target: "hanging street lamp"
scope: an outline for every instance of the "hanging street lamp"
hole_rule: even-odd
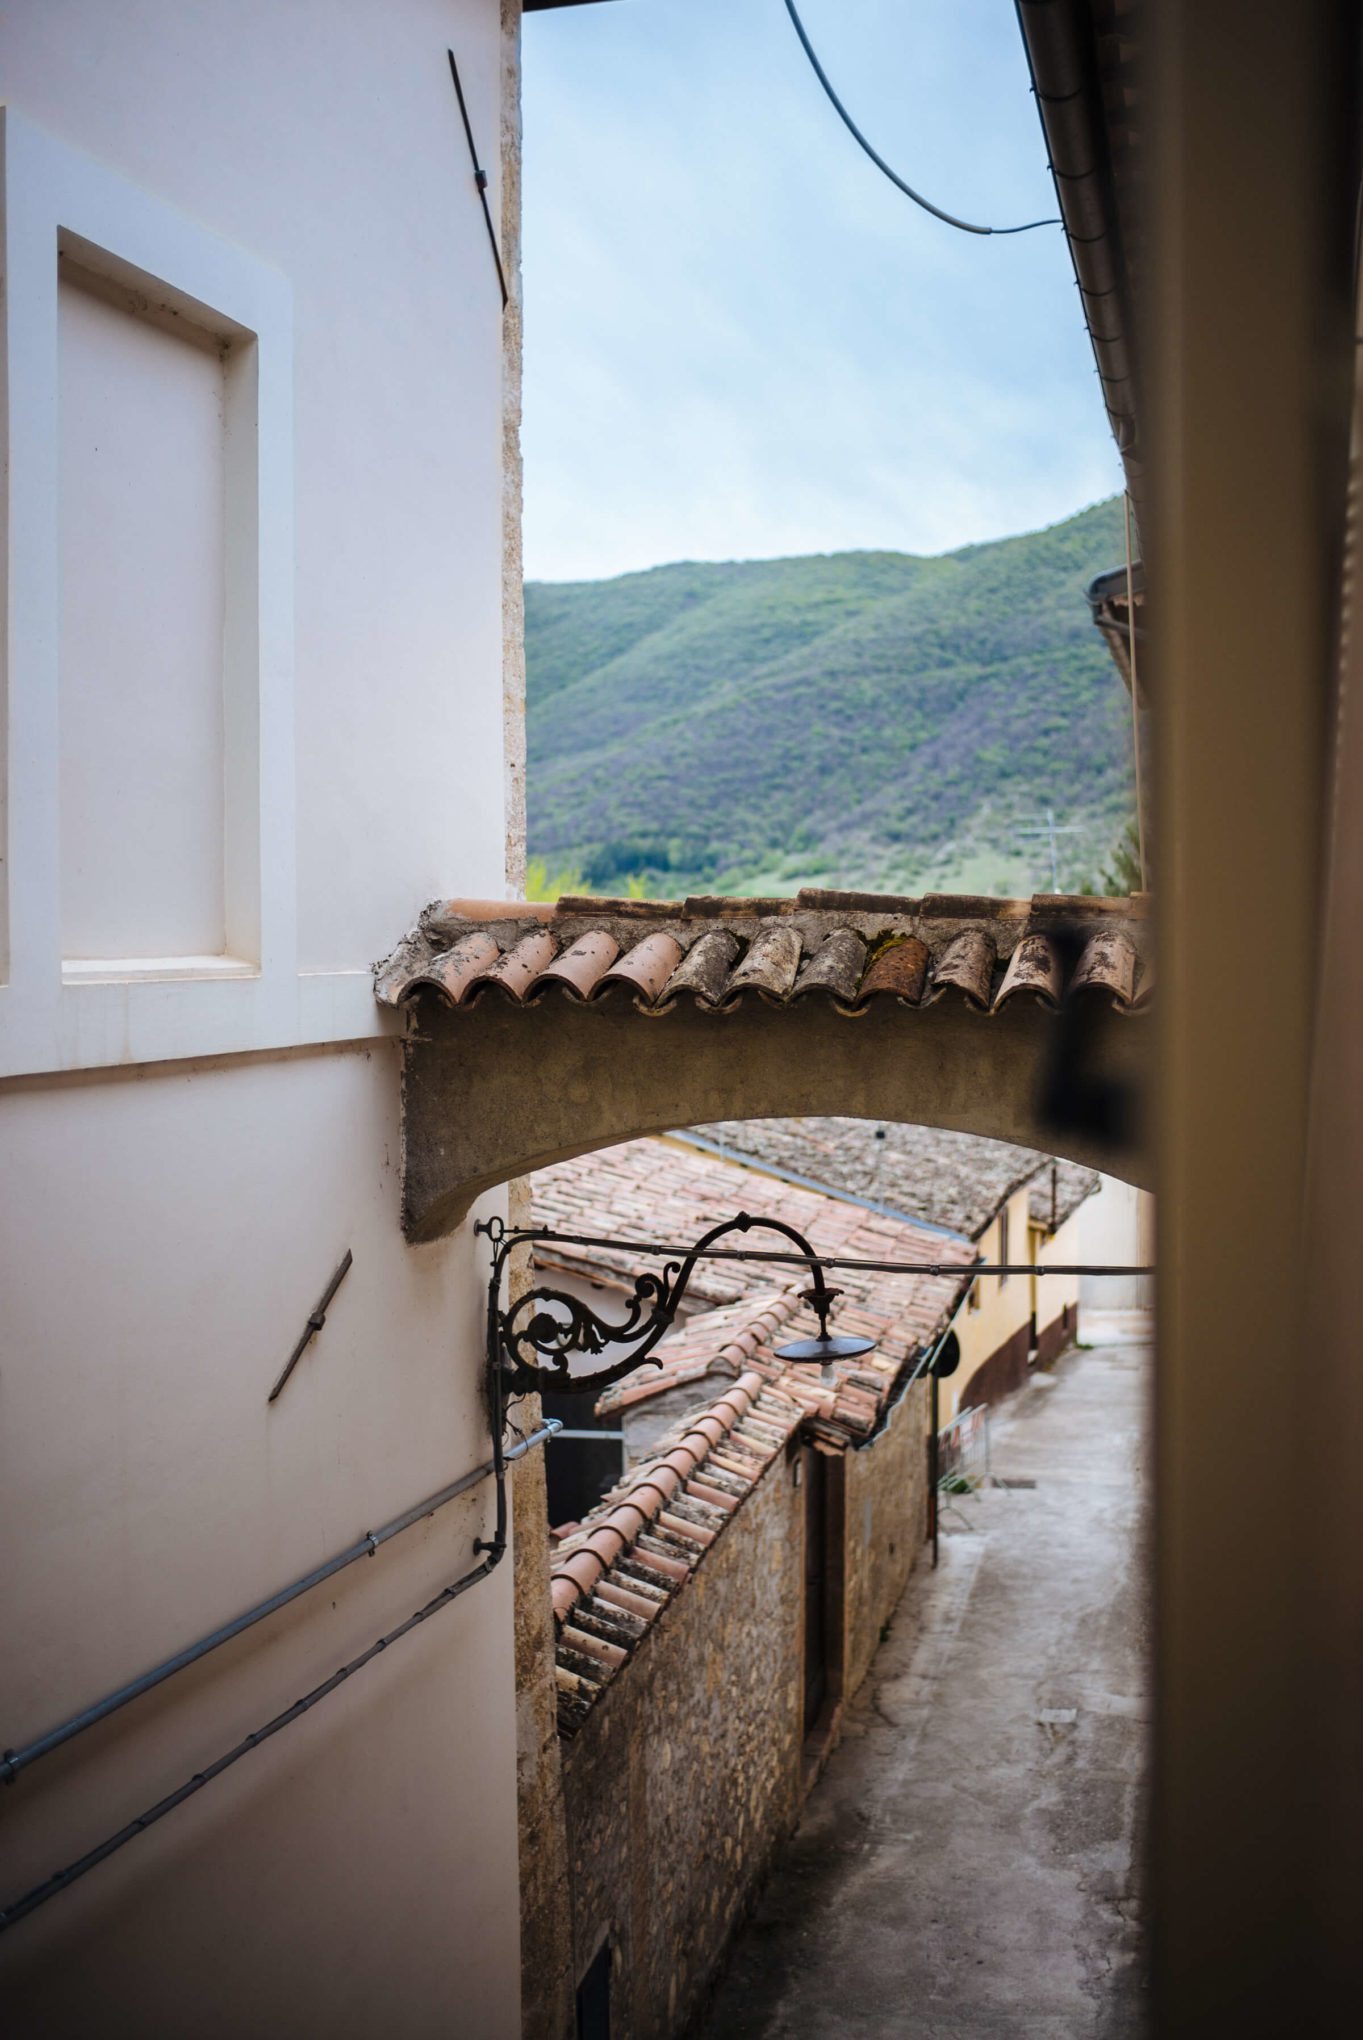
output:
[[[637,1276],[624,1318],[616,1323],[602,1318],[577,1296],[544,1285],[531,1290],[506,1307],[501,1300],[506,1261],[514,1246],[571,1238],[546,1229],[508,1231],[497,1217],[474,1228],[493,1243],[487,1319],[488,1363],[502,1395],[533,1393],[593,1395],[642,1364],[662,1364],[650,1356],[672,1326],[698,1263],[726,1236],[760,1229],[779,1233],[793,1243],[811,1278],[802,1295],[819,1320],[816,1336],[789,1341],[774,1350],[778,1360],[819,1366],[830,1380],[834,1361],[858,1358],[874,1350],[875,1339],[829,1331],[829,1319],[840,1290],[828,1284],[822,1262],[805,1236],[782,1220],[741,1213],[707,1231],[680,1261],[668,1261],[660,1272]],[[590,1372],[573,1371],[574,1359],[603,1354],[613,1347],[629,1348],[621,1356]]]

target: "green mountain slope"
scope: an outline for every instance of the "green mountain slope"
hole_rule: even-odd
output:
[[[1027,891],[1050,886],[1049,851],[1022,832],[1054,809],[1056,822],[1084,832],[1059,838],[1061,884],[1086,879],[1106,857],[1131,806],[1128,701],[1087,611],[1085,584],[1122,556],[1122,516],[1115,499],[1048,529],[934,558],[869,552],[722,565],[681,563],[601,583],[526,585],[530,849],[555,871],[572,867],[591,890],[618,891],[642,877],[649,892],[788,890],[803,883],[917,890]]]

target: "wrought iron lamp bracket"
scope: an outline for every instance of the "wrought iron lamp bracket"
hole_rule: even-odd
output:
[[[830,1339],[826,1320],[839,1291],[828,1286],[821,1262],[807,1239],[785,1221],[742,1213],[707,1230],[682,1261],[668,1260],[660,1271],[637,1276],[624,1319],[615,1322],[603,1318],[579,1298],[548,1286],[535,1287],[506,1307],[501,1300],[507,1258],[517,1244],[551,1244],[559,1235],[548,1229],[508,1230],[499,1218],[477,1224],[474,1231],[492,1241],[487,1323],[488,1363],[506,1396],[529,1393],[594,1394],[642,1364],[661,1365],[650,1357],[673,1323],[699,1261],[716,1242],[731,1233],[762,1229],[780,1233],[792,1242],[809,1268],[811,1283],[803,1296],[819,1317],[820,1340],[807,1342],[814,1350],[789,1356],[826,1362],[830,1345],[865,1351],[871,1341]],[[616,1360],[587,1374],[571,1370],[574,1357],[600,1355],[615,1347],[629,1348]]]

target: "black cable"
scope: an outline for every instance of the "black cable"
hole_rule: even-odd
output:
[[[857,125],[838,95],[826,73],[803,25],[793,0],[785,0],[786,9],[806,55],[827,97],[849,131],[867,156],[896,187],[916,204],[941,221],[959,230],[978,235],[1014,234],[1063,223],[1058,217],[1044,219],[1007,227],[995,227],[970,223],[950,214],[934,204],[900,177],[877,151]]]
[[[447,49],[449,65],[466,136],[476,186],[479,193],[499,282],[503,311],[508,307],[508,289],[488,199],[488,177],[479,160],[468,111],[453,49]]]

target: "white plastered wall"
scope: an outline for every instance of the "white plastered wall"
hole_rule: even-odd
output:
[[[209,1068],[189,1066],[11,1091],[3,1105],[5,1177],[26,1187],[0,1236],[0,1288],[7,1299],[0,1518],[6,1549],[5,1741],[19,1745],[346,1546],[486,1458],[478,1256],[466,1230],[446,1246],[408,1250],[398,1230],[396,1047],[380,1045]],[[0,1940],[0,1983],[15,2032],[120,2035],[513,2033],[519,2029],[510,1561],[308,1714]],[[473,1538],[491,1534],[494,1495],[489,1482],[26,1772],[6,1792],[0,1856],[7,1902],[174,1789],[476,1564]],[[355,1258],[318,1334],[274,1406],[268,1391],[345,1247]]]
[[[488,1457],[481,1401],[483,1251],[470,1232],[412,1251],[398,1230],[398,1043],[371,998],[369,967],[436,893],[496,894],[505,876],[502,698],[502,326],[497,286],[445,56],[453,44],[497,201],[503,43],[498,0],[244,0],[228,9],[71,0],[11,9],[0,27],[0,86],[15,143],[6,212],[23,227],[6,297],[9,391],[6,941],[0,973],[0,1287],[5,1297],[0,1498],[7,1549],[0,1743],[19,1745]],[[43,2034],[515,2033],[520,2029],[510,1564],[0,1941],[0,1988],[16,2030]],[[225,958],[121,956],[96,933],[62,956],[62,787],[59,376],[25,278],[55,302],[61,233],[120,287],[155,278],[153,318],[192,317],[246,370],[226,438],[228,619],[223,728]],[[180,1784],[466,1570],[493,1508],[486,1485],[29,1771],[4,1795],[0,1906]],[[272,1408],[269,1388],[345,1248],[355,1257],[321,1333]],[[129,683],[115,634],[101,687]]]
[[[1095,1264],[1125,1266],[1153,1264],[1155,1199],[1148,1193],[1111,1176],[1103,1176],[1099,1192],[1085,1202],[1076,1215],[1080,1260]],[[1089,1344],[1153,1340],[1154,1281],[1151,1276],[1083,1277],[1080,1284],[1080,1336]]]
[[[1044,1228],[1031,1226],[1028,1235],[1032,1257],[1042,1268],[1071,1267],[1080,1261],[1080,1213],[1075,1212],[1051,1233]],[[1035,1329],[1038,1339],[1066,1310],[1079,1302],[1081,1277],[1069,1274],[1048,1274],[1033,1279]]]

